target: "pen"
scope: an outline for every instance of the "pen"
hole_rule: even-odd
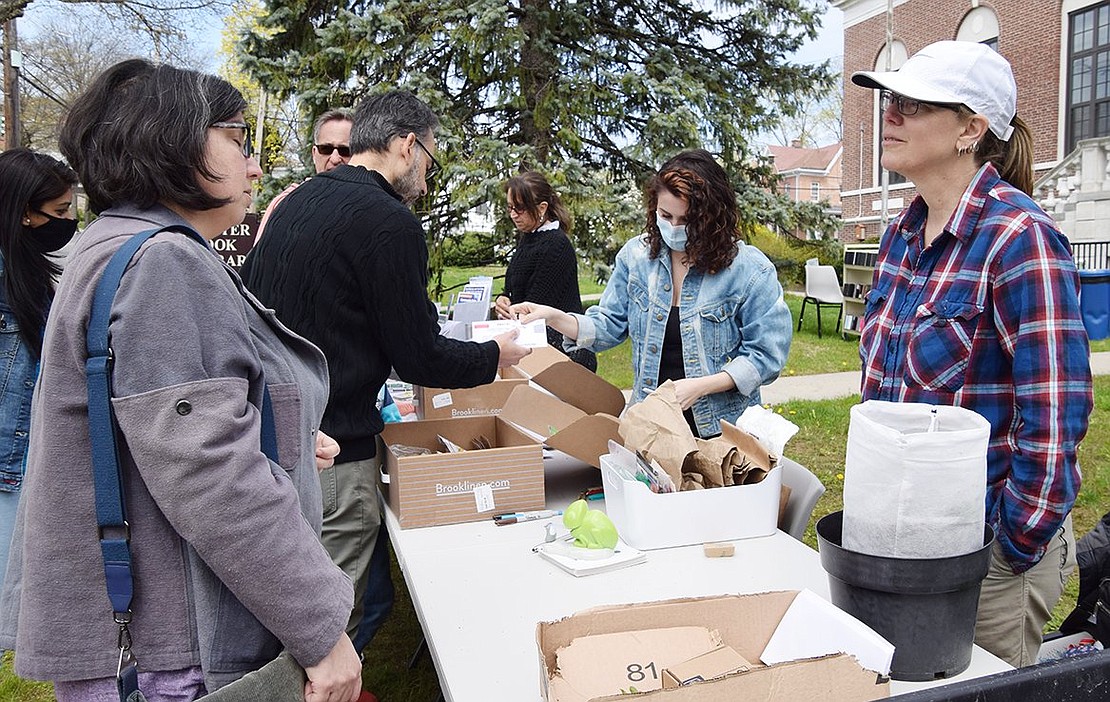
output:
[[[494,518],[496,525],[506,525],[529,521],[551,518],[562,514],[562,510],[542,510],[541,511],[514,513],[512,514],[500,515]]]
[[[564,512],[560,510],[539,510],[535,511],[517,512],[499,514],[491,517],[495,520],[501,519],[526,517],[530,519],[540,519],[560,515]]]

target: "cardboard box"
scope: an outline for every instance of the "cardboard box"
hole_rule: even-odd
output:
[[[719,678],[728,675],[748,671],[752,665],[729,646],[721,646],[708,652],[692,658],[682,663],[663,669],[662,689],[668,689]]]
[[[600,468],[600,457],[608,452],[607,444],[610,439],[620,442],[618,415],[624,410],[625,399],[622,391],[552,347],[536,348],[516,366],[506,370],[505,377],[528,378],[535,386],[517,387],[513,389],[504,407],[503,416],[542,437],[548,446],[562,451],[590,465]]]
[[[762,653],[798,595],[803,593],[790,591],[674,600],[641,604],[623,604],[584,611],[555,622],[541,622],[536,628],[541,667],[541,695],[549,702],[557,702],[550,692],[550,681],[557,673],[557,652],[580,636],[671,627],[704,626],[717,631],[723,644],[729,646],[753,665],[748,671],[673,689],[644,692],[635,698],[647,702],[658,699],[667,702],[703,702],[707,700],[744,700],[748,702],[790,702],[819,699],[829,702],[862,702],[889,697],[889,682],[874,671],[865,669],[849,654],[837,654],[771,665],[760,664]],[[619,650],[613,650],[611,664],[633,676],[663,674],[651,661],[625,661]],[[616,702],[629,699],[614,689],[614,694],[592,699]],[[822,600],[823,605],[846,617],[832,605]],[[861,623],[848,617],[856,626],[868,631]]]
[[[500,377],[491,383],[471,388],[457,389],[447,389],[413,386],[413,402],[419,419],[443,419],[500,414],[514,388],[528,384],[527,380],[514,375],[513,377]]]
[[[386,424],[381,436],[385,445],[400,444],[442,450],[437,434],[465,448],[478,436],[485,436],[495,448],[461,452],[399,457],[387,448],[383,463],[383,490],[402,528],[430,526],[488,519],[495,513],[545,509],[544,473],[541,446],[528,436],[498,417],[483,416],[446,420],[432,420]],[[492,506],[480,512],[478,491],[485,491],[487,485],[492,492]]]
[[[781,468],[774,467],[760,483],[660,494],[651,492],[644,483],[623,478],[607,467],[609,459],[607,454],[600,458],[607,513],[614,523],[622,539],[635,548],[645,550],[766,536],[777,530],[781,492]]]

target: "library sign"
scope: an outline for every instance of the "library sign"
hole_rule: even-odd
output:
[[[213,248],[228,265],[237,270],[241,267],[247,255],[256,242],[260,213],[247,213],[242,223],[233,226],[223,232],[211,242]]]

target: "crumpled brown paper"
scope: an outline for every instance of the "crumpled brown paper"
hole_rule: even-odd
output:
[[[619,432],[626,447],[643,452],[648,459],[655,459],[671,478],[676,486],[682,485],[682,468],[687,456],[696,451],[698,447],[681,411],[672,381],[667,381],[642,401],[629,408],[622,417]]]
[[[641,402],[628,409],[621,420],[620,433],[626,447],[641,452],[649,459],[654,459],[668,474],[679,490],[702,489],[757,483],[764,479],[777,460],[754,437],[726,421],[721,421],[722,435],[708,440],[694,437],[682,413],[672,381],[667,381]]]

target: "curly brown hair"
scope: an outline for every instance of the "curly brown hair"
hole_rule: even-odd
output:
[[[645,189],[646,213],[646,228],[651,258],[656,259],[664,247],[656,220],[659,190],[664,188],[687,203],[686,223],[688,238],[685,253],[689,265],[711,275],[726,269],[736,256],[737,249],[736,242],[741,239],[735,193],[724,170],[706,150],[696,149],[682,152],[669,159],[649,181]]]

